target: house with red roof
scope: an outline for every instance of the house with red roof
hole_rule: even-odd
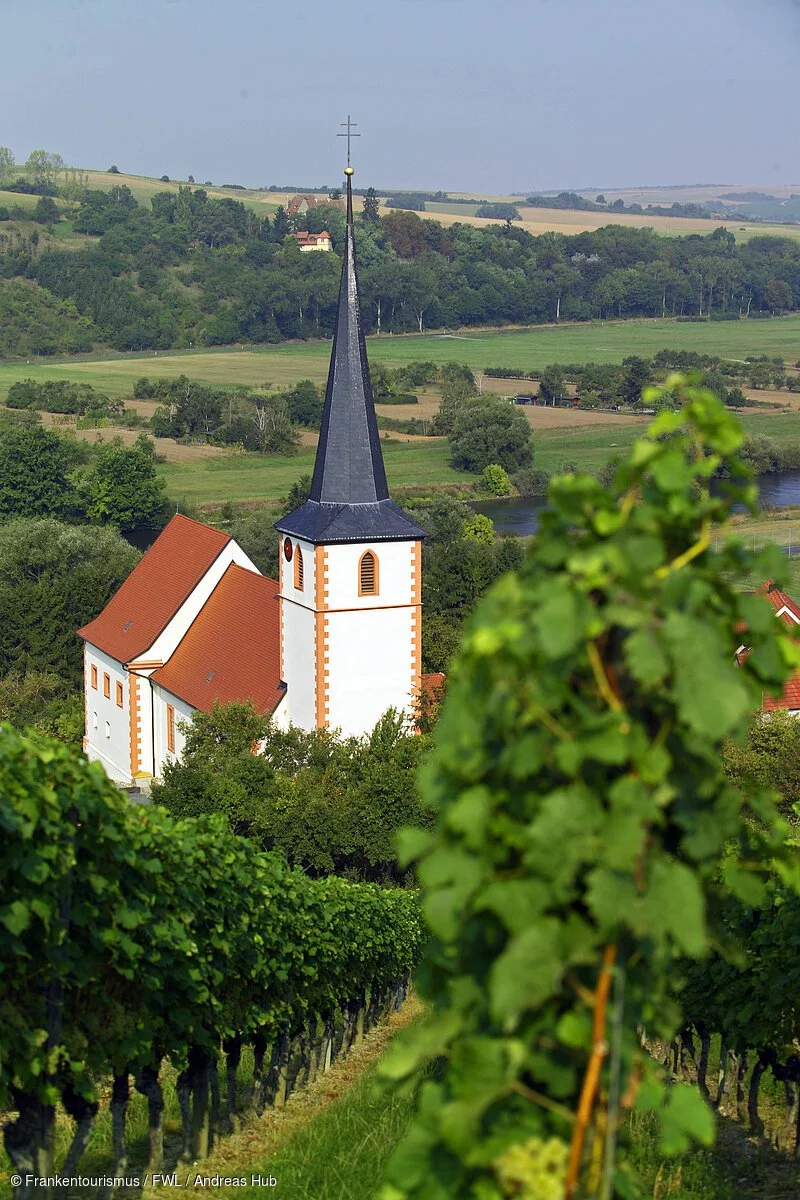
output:
[[[161,776],[165,764],[181,756],[185,741],[181,725],[216,702],[249,701],[283,727],[339,729],[344,736],[368,734],[390,707],[416,722],[421,698],[440,693],[443,679],[421,675],[421,547],[425,532],[390,499],[367,364],[356,271],[351,182],[352,169],[348,167],[346,232],[338,308],[323,415],[309,499],[275,523],[280,548],[278,581],[265,578],[230,535],[176,514],[97,618],[77,631],[85,643],[85,752],[122,785]]]
[[[757,590],[757,594],[763,596],[771,605],[776,615],[794,636],[800,637],[800,606],[772,581],[768,580]],[[777,697],[764,693],[762,697],[762,712],[768,712],[779,710],[786,710],[792,715],[800,717],[800,674],[796,670],[785,684],[781,695]],[[737,662],[741,663],[750,651],[744,643],[737,652]]]
[[[304,231],[293,232],[292,237],[296,240],[301,252],[316,251],[333,251],[331,235],[326,229],[318,233],[311,233]]]

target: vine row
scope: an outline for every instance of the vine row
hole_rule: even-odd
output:
[[[20,1175],[52,1176],[56,1104],[60,1103],[77,1124],[62,1173],[76,1167],[96,1121],[100,1085],[110,1077],[115,1176],[126,1164],[125,1123],[131,1077],[149,1105],[149,1168],[160,1166],[164,1156],[162,1065],[168,1058],[180,1071],[177,1088],[183,1120],[185,1153],[195,1160],[206,1156],[220,1113],[217,1062],[225,1055],[228,1127],[237,1120],[237,1074],[244,1045],[252,1044],[255,1064],[252,1104],[283,1103],[290,1092],[325,1067],[402,998],[422,940],[416,895],[330,877],[315,880],[233,834],[220,814],[176,821],[163,810],[130,806],[100,770],[58,744],[0,726],[0,976],[0,1105],[18,1114],[4,1129],[6,1151]]]

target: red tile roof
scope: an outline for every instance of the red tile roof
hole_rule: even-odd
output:
[[[132,661],[148,649],[170,621],[230,540],[229,535],[179,514],[174,516],[97,618],[78,630],[78,636],[123,663]]]
[[[800,606],[790,597],[769,580],[760,587],[756,594],[763,595],[773,607],[776,613],[780,613],[780,619],[791,628],[795,628],[800,625]]]
[[[422,692],[428,701],[438,700],[440,697],[440,693],[446,681],[446,674],[436,672],[421,676],[421,684]]]
[[[285,692],[280,687],[280,621],[277,582],[232,563],[228,568],[186,635],[168,662],[153,673],[152,679],[166,690],[200,710],[209,711],[215,699],[222,703],[250,700],[260,712],[272,713]]]
[[[800,637],[800,606],[769,579],[758,588],[755,594],[763,596],[772,606],[776,614],[780,614],[779,619]],[[800,675],[796,671],[785,684],[780,697],[774,697],[764,693],[762,701],[762,711],[773,711],[783,709],[793,711],[800,711]],[[749,648],[745,646],[736,656],[740,666],[749,653]]]

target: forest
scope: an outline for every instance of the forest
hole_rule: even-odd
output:
[[[104,345],[121,351],[268,342],[332,335],[338,292],[344,215],[337,202],[319,206],[290,221],[282,207],[271,217],[258,216],[237,199],[212,199],[202,187],[155,194],[149,210],[123,184],[107,192],[83,190],[71,206],[73,236],[63,248],[42,230],[58,231],[63,222],[0,221],[0,357],[75,353]],[[357,229],[362,304],[367,330],[384,333],[467,326],[672,316],[688,321],[768,317],[800,308],[800,246],[791,238],[764,236],[739,244],[728,229],[666,239],[651,230],[611,226],[570,236],[548,233],[535,237],[507,222],[478,229],[464,224],[446,226],[401,209],[379,217],[376,204],[367,204]],[[291,233],[301,228],[332,233],[334,253],[302,253]]]

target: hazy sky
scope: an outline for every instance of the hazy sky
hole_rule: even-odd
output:
[[[800,182],[800,6],[796,0],[436,0],[71,0],[0,0],[0,26],[6,51],[0,72],[0,140],[22,160],[33,147],[59,151],[72,164],[142,173],[256,185],[331,185],[341,178],[344,145],[335,138],[338,123],[351,113],[363,136],[354,145],[358,184],[365,185],[504,192],[551,188],[705,182],[764,184]]]

